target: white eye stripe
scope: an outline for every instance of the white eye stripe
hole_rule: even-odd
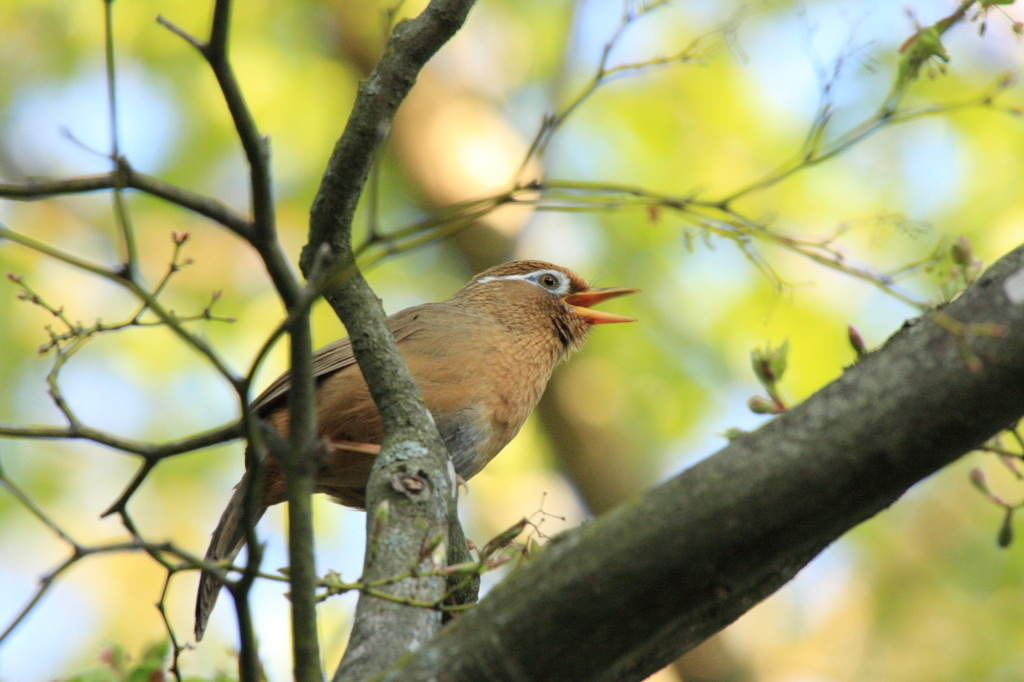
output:
[[[539,270],[529,273],[496,277],[484,277],[478,280],[479,283],[484,283],[503,280],[520,280],[528,282],[537,286],[546,291],[559,295],[564,295],[570,292],[571,283],[568,277],[564,273],[554,270],[547,269],[543,270]],[[553,288],[545,286],[540,283],[540,278],[545,275],[549,275],[554,276],[558,284]]]

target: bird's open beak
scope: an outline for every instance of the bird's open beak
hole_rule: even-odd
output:
[[[601,288],[567,295],[561,300],[572,308],[572,314],[582,317],[591,324],[600,324],[633,322],[638,321],[631,317],[590,309],[590,307],[609,299],[640,292],[638,289],[617,287],[618,288]]]

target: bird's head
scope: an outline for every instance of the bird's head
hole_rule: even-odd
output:
[[[455,297],[497,316],[514,329],[543,331],[551,329],[566,351],[578,348],[593,325],[637,321],[631,317],[595,310],[590,307],[609,299],[638,292],[631,288],[593,288],[583,279],[564,267],[540,261],[512,261],[491,268],[475,276]]]

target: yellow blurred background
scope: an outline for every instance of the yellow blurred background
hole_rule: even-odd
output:
[[[778,288],[729,241],[708,237],[670,211],[549,212],[514,206],[497,212],[455,237],[385,261],[367,274],[388,311],[448,297],[479,269],[511,257],[544,259],[570,267],[600,285],[643,289],[614,307],[641,323],[596,329],[583,352],[559,369],[541,406],[512,445],[469,485],[460,509],[468,535],[480,544],[521,517],[534,515],[546,536],[575,525],[716,451],[727,427],[755,428],[766,419],[746,410],[746,399],[759,391],[748,360],[752,347],[789,339],[790,355],[782,392],[795,404],[854,362],[845,329],[851,323],[876,347],[916,310],[867,284],[779,248],[751,244],[786,285]],[[836,543],[779,593],[749,613],[686,664],[659,674],[659,679],[813,682],[1024,679],[1024,563],[1020,547],[995,548],[1000,512],[967,484],[967,469],[984,465],[1001,493],[1014,500],[1022,494],[994,462],[974,454],[914,488],[901,502]],[[836,135],[872,115],[891,87],[898,46],[915,31],[952,11],[946,0],[896,1],[746,2],[734,32],[698,64],[672,64],[610,81],[568,119],[535,172],[553,179],[626,184],[676,196],[726,197],[790,159],[803,143],[827,82],[834,107],[828,135]],[[380,220],[383,231],[406,227],[445,205],[497,191],[509,183],[545,113],[562,107],[585,86],[623,15],[620,1],[481,0],[463,30],[430,63],[396,120],[380,169]],[[920,259],[965,234],[986,263],[1024,241],[1024,126],[1019,116],[974,106],[882,130],[840,157],[741,200],[738,209],[786,234],[814,240],[850,227],[839,243],[851,258],[884,270]],[[304,241],[309,204],[356,91],[384,45],[384,12],[391,2],[254,1],[235,6],[230,55],[256,122],[271,139],[279,228],[293,263]],[[194,50],[154,21],[158,13],[201,38],[209,28],[209,4],[175,0],[123,0],[113,4],[122,151],[136,168],[248,211],[247,170],[216,82]],[[9,0],[0,4],[0,179],[105,173],[109,139],[103,70],[103,3]],[[204,361],[163,329],[134,329],[93,339],[61,372],[61,390],[85,423],[128,437],[162,442],[228,422],[237,414],[231,393]],[[110,642],[135,652],[164,635],[156,608],[164,572],[144,555],[87,558],[66,574],[0,649],[0,681],[56,679],[95,667]],[[129,203],[147,281],[158,282],[171,256],[171,231],[191,233],[183,253],[196,262],[173,277],[162,300],[181,315],[200,311],[214,290],[224,292],[214,311],[238,321],[193,323],[237,371],[244,371],[282,312],[256,256],[227,231],[180,209],[132,192]],[[88,545],[125,536],[116,518],[98,519],[138,466],[132,458],[93,444],[0,439],[0,465],[73,538]],[[170,459],[156,469],[129,505],[141,532],[151,540],[173,539],[199,555],[242,469],[242,446],[236,443]],[[53,358],[35,355],[54,319],[0,282],[0,424],[61,424],[43,381]],[[988,12],[984,37],[977,21],[956,27],[945,40],[952,62],[914,85],[909,101],[920,105],[968,100],[1021,67],[1024,50],[1012,27],[1024,14],[1012,6]],[[118,263],[118,242],[109,195],[100,194],[26,203],[0,201],[0,220],[5,226],[107,266]],[[0,491],[0,629],[70,550],[10,496]],[[134,307],[123,290],[1,241],[0,269],[17,273],[49,302],[85,323],[123,319]],[[671,4],[631,24],[609,57],[613,66],[671,54],[736,16],[737,5],[706,0]],[[364,516],[317,499],[318,568],[355,579],[362,564]],[[271,681],[290,677],[287,607],[280,584],[259,584],[254,597],[258,635]],[[181,658],[186,677],[235,672],[232,604],[222,598],[202,645]],[[345,648],[354,597],[324,603],[321,633],[326,668],[332,671]],[[196,575],[175,577],[166,605],[179,638],[190,634]],[[284,511],[278,506],[261,523],[269,571],[286,565]],[[938,301],[942,268],[901,283],[921,301]],[[345,333],[329,307],[314,311],[315,342],[322,346]],[[261,387],[286,367],[282,343],[260,376]],[[1024,99],[1013,88],[1002,99],[1015,107]],[[406,2],[402,14],[416,13],[423,3]]]

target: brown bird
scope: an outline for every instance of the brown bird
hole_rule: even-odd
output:
[[[592,325],[636,321],[630,317],[588,309],[604,300],[636,292],[628,288],[594,288],[565,268],[539,261],[513,261],[481,272],[449,300],[411,307],[387,318],[404,360],[418,384],[458,474],[466,481],[479,472],[518,432],[541,395],[556,364],[582,344]],[[316,479],[316,492],[326,493],[342,505],[364,509],[366,484],[383,436],[381,419],[353,355],[349,339],[342,339],[316,351],[314,361],[318,434],[326,443],[329,454]],[[204,558],[212,562],[235,558],[244,543],[243,486],[240,482],[223,514]],[[285,372],[252,403],[252,411],[287,437],[289,376]],[[222,584],[213,573],[202,571],[196,609],[195,636],[200,640]],[[266,462],[258,519],[268,507],[286,500],[284,475],[276,460]]]

